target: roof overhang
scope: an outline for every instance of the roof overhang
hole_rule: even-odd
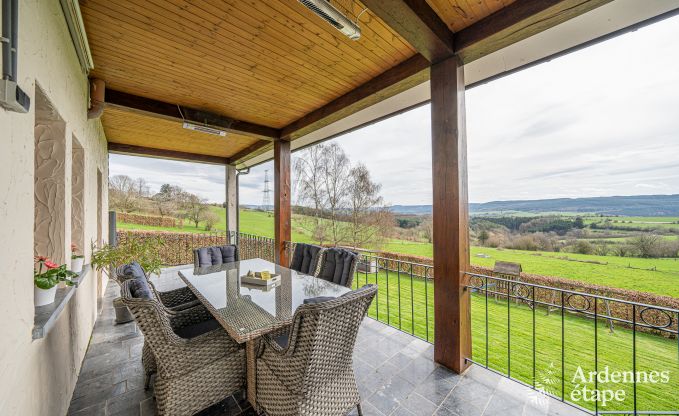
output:
[[[615,0],[560,24],[487,55],[465,65],[465,80],[468,89],[517,71],[555,58],[562,55],[621,34],[629,32],[659,20],[679,14],[679,0]],[[293,151],[327,140],[427,103],[430,99],[429,81],[425,80],[418,85],[347,116],[328,125],[292,141],[291,146]],[[259,155],[237,164],[238,168],[252,167],[273,159],[273,150],[268,148]]]

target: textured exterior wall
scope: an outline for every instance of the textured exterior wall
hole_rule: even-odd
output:
[[[108,222],[105,213],[96,213],[96,170],[101,169],[105,179],[108,175],[106,142],[100,121],[86,118],[88,90],[87,78],[80,68],[59,3],[55,0],[20,0],[19,5],[19,43],[18,84],[31,97],[32,105],[29,114],[8,112],[0,108],[0,217],[0,228],[3,234],[0,240],[0,284],[3,294],[0,303],[0,333],[0,415],[65,415],[96,316],[97,283],[95,272],[86,277],[46,338],[33,340],[34,304],[33,298],[34,202],[36,87],[40,88],[64,121],[65,152],[67,156],[63,166],[63,195],[59,196],[64,202],[64,246],[71,242],[71,172],[72,136],[79,138],[85,157],[83,190],[84,212],[83,228],[86,260],[90,254],[89,242],[96,237],[97,216],[102,215],[104,226]],[[107,196],[103,194],[103,208],[108,205]]]
[[[84,199],[85,183],[85,151],[80,145],[75,138],[73,138],[72,147],[72,157],[71,161],[72,165],[71,174],[71,242],[77,245],[79,254],[81,255],[86,245],[84,232],[85,222]]]

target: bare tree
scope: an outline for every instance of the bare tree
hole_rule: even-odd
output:
[[[138,209],[140,205],[140,200],[136,181],[126,175],[115,175],[109,179],[109,196],[111,208],[127,213],[132,212]]]
[[[183,191],[180,187],[167,184],[161,185],[160,191],[151,198],[154,206],[160,216],[175,215],[179,205]]]
[[[213,210],[208,209],[203,212],[201,217],[201,221],[204,221],[205,225],[205,230],[208,231],[212,231],[215,225],[219,222],[220,218],[218,214],[213,211]]]
[[[350,170],[349,175],[348,193],[349,205],[349,222],[348,239],[354,248],[358,248],[369,242],[375,242],[385,236],[394,223],[392,215],[390,219],[390,212],[382,207],[383,201],[379,193],[381,186],[371,180],[369,171],[364,164],[360,163]]]
[[[190,193],[184,192],[182,196],[182,204],[184,208],[186,217],[188,219],[194,223],[196,228],[199,226],[200,221],[202,221],[204,213],[208,208],[206,204],[206,200],[201,198],[196,195]]]
[[[641,257],[653,257],[657,256],[658,246],[661,241],[661,237],[657,235],[653,234],[641,234],[629,240],[629,242],[636,250]]]
[[[301,221],[302,227],[310,231],[319,244],[323,244],[327,238],[327,223],[322,220],[323,213],[327,199],[324,179],[326,158],[325,157],[326,145],[321,144],[304,149],[295,161],[294,167],[297,180],[295,184],[298,204],[302,206],[310,207],[312,211],[312,215],[303,217],[308,220]]]
[[[324,162],[324,186],[326,198],[326,207],[329,217],[329,236],[334,245],[338,245],[345,237],[345,228],[342,219],[342,213],[346,211],[347,201],[350,185],[349,177],[350,167],[350,162],[343,149],[338,145],[334,143],[326,147]]]

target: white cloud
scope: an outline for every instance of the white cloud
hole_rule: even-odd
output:
[[[664,193],[679,193],[679,116],[679,16],[670,19],[467,91],[467,117],[470,200],[476,202],[495,200]],[[429,105],[411,111],[335,139],[346,151],[352,160],[364,162],[377,182],[381,182],[385,201],[394,204],[431,204],[431,158]],[[145,159],[111,156],[111,172],[145,177],[155,186],[170,181],[216,201],[223,201],[223,168],[163,161],[149,162]],[[249,175],[241,177],[241,203],[261,204],[264,170],[272,174],[272,164],[268,163],[252,169]]]

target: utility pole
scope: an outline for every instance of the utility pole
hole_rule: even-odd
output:
[[[263,195],[262,207],[265,212],[270,212],[271,200],[270,201],[271,195],[270,182],[268,174],[268,170],[265,170],[264,186]]]

